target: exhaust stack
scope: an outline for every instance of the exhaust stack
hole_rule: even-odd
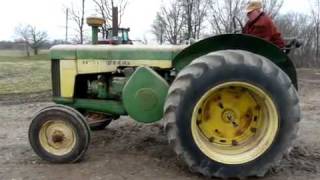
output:
[[[118,23],[118,7],[113,7],[112,10],[112,14],[113,24],[112,28],[113,26],[112,35],[113,37],[118,39],[119,26]]]

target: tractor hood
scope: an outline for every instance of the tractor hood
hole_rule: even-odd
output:
[[[139,45],[117,45],[113,46],[107,45],[59,45],[53,47],[50,51],[50,55],[51,59],[69,60],[84,59],[92,59],[115,60],[173,60],[176,55],[188,46],[177,46],[167,45],[161,46]]]

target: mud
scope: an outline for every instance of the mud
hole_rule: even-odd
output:
[[[27,130],[33,114],[42,108],[50,104],[50,92],[43,92],[35,94],[26,94],[0,95],[0,179],[30,180],[41,179],[75,179],[79,180],[86,179],[98,180],[103,179],[117,180],[128,179],[132,180],[151,179],[158,179],[193,180],[208,179],[196,174],[190,173],[185,165],[177,159],[175,155],[167,143],[166,137],[160,124],[146,125],[138,124],[126,117],[122,117],[121,120],[115,121],[104,131],[94,132],[90,147],[83,161],[77,164],[63,165],[53,165],[41,160],[34,154],[29,145],[27,139]],[[280,165],[271,170],[264,179],[269,180],[291,180],[320,179],[320,84],[320,70],[309,70],[303,69],[299,71],[299,77],[301,105],[303,116],[301,123],[299,136],[290,154],[284,158]]]

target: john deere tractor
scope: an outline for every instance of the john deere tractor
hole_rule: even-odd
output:
[[[42,159],[55,163],[73,163],[81,160],[88,148],[90,141],[90,128],[102,128],[121,116],[129,116],[135,121],[146,124],[162,121],[166,130],[168,141],[178,156],[183,159],[192,172],[197,172],[209,177],[234,178],[244,178],[250,176],[263,176],[272,167],[277,165],[284,155],[288,153],[291,145],[297,134],[300,115],[296,69],[287,55],[282,50],[262,39],[240,34],[228,34],[211,37],[187,46],[109,45],[97,45],[97,29],[103,22],[98,19],[90,19],[89,23],[93,28],[93,45],[60,45],[52,48],[50,54],[52,62],[53,101],[57,104],[45,108],[35,115],[29,128],[29,140],[33,149]]]

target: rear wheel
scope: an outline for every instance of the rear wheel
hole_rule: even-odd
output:
[[[70,108],[64,106],[59,105],[48,107],[40,111],[33,119],[29,129],[29,141],[34,151],[38,155],[43,159],[55,163],[69,163],[76,162],[82,159],[85,153],[88,148],[90,140],[90,133],[89,128],[87,124],[81,114]]]
[[[251,176],[263,176],[272,166],[277,164],[288,150],[296,135],[300,118],[300,112],[296,90],[287,75],[266,58],[244,51],[220,51],[197,59],[180,73],[170,89],[165,108],[165,117],[169,141],[174,147],[177,154],[184,159],[192,171],[200,172],[204,175],[225,178],[235,177],[240,178]]]

